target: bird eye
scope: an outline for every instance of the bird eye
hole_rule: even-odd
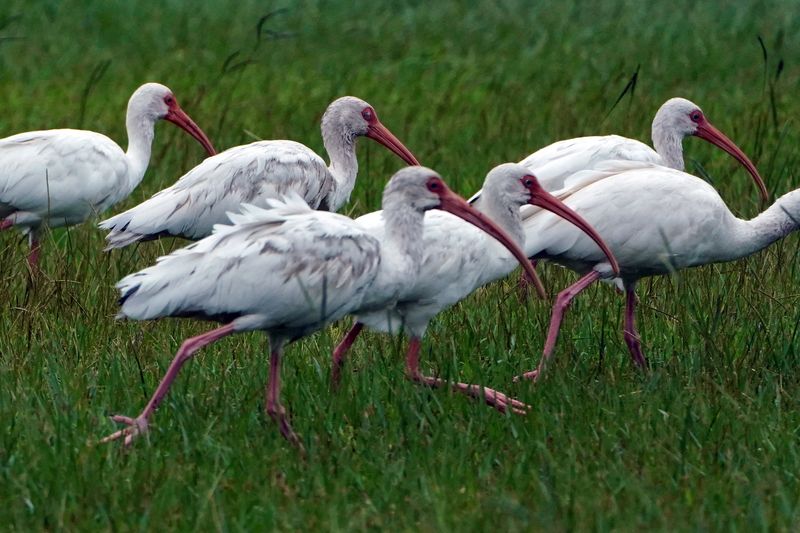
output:
[[[368,122],[372,122],[374,120],[375,116],[374,111],[370,108],[368,107],[361,111],[362,118]]]
[[[534,177],[530,176],[524,176],[521,180],[522,183],[524,187],[529,189],[533,187],[535,183]]]
[[[699,111],[693,111],[690,115],[690,119],[695,122],[700,122],[702,115]]]
[[[427,182],[427,187],[429,191],[434,192],[438,192],[442,190],[442,185],[441,180],[435,177],[430,177]]]
[[[164,102],[169,106],[171,106],[175,104],[175,99],[173,95],[167,95],[166,97],[165,95]]]

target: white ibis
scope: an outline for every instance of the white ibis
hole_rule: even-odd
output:
[[[127,153],[106,135],[84,130],[58,129],[21,133],[0,140],[0,230],[15,227],[28,234],[31,250],[28,260],[33,267],[38,261],[38,234],[42,223],[52,227],[76,225],[127,197],[142,180],[149,162],[155,122],[163,119],[178,125],[198,141],[211,156],[215,151],[208,137],[180,107],[170,89],[157,83],[147,83],[138,88],[129,99],[126,120],[128,139]]]
[[[329,105],[321,120],[322,137],[330,159],[329,166],[307,146],[288,140],[261,141],[232,148],[204,161],[179,179],[175,184],[129,210],[102,222],[99,227],[110,231],[106,238],[108,243],[107,249],[119,248],[141,240],[149,240],[164,236],[177,236],[195,240],[208,236],[215,224],[227,222],[226,212],[236,211],[243,202],[263,207],[268,199],[279,198],[290,191],[296,192],[314,209],[337,211],[348,199],[354,187],[358,169],[355,147],[356,137],[363,136],[371,138],[385,146],[409,165],[418,165],[416,158],[379,120],[373,106],[360,99],[348,96],[337,99]]]
[[[446,383],[441,379],[425,376],[419,371],[419,354],[422,338],[430,321],[440,312],[458,302],[479,288],[510,273],[517,266],[517,260],[501,248],[498,242],[448,213],[432,212],[426,214],[421,269],[415,283],[406,285],[394,307],[370,313],[358,313],[354,325],[333,353],[333,383],[337,384],[345,355],[364,325],[379,331],[393,333],[401,328],[410,339],[406,362],[409,379],[436,388]],[[524,244],[520,207],[528,203],[550,211],[572,224],[596,243],[595,247],[600,255],[606,254],[611,264],[615,264],[613,256],[595,231],[579,216],[542,188],[529,170],[519,164],[507,163],[494,168],[486,177],[483,194],[475,207],[512,237],[520,245]],[[456,382],[453,389],[475,397],[483,397],[485,402],[503,413],[509,409],[522,415],[526,405],[492,389]],[[376,211],[355,220],[378,238],[382,238],[385,231],[385,216]],[[544,292],[537,278],[533,275],[542,296]],[[529,267],[523,256],[523,263]]]
[[[703,180],[683,172],[655,165],[610,160],[597,168],[594,182],[574,192],[556,193],[566,205],[582,215],[603,237],[619,262],[621,272],[618,279],[626,294],[624,337],[634,363],[642,367],[647,366],[635,324],[635,284],[640,278],[670,273],[684,268],[738,259],[756,252],[797,229],[800,218],[800,189],[786,194],[753,220],[742,220],[732,214],[715,189]],[[564,313],[574,297],[598,279],[613,276],[606,259],[585,236],[569,225],[547,213],[541,211],[522,221],[526,237],[526,253],[530,256],[554,261],[583,275],[580,280],[560,293],[555,303],[542,359],[538,369],[522,375],[535,380],[541,373],[545,362],[551,357]]]
[[[593,172],[607,161],[622,160],[661,165],[678,170],[684,169],[682,140],[688,136],[697,136],[723,149],[743,165],[751,175],[757,186],[763,202],[768,200],[767,189],[755,166],[738,146],[709,122],[700,108],[691,101],[681,98],[671,98],[660,107],[652,122],[652,137],[655,150],[636,140],[615,135],[583,137],[557,142],[543,148],[523,159],[520,163],[536,175],[545,189],[552,192],[568,188],[573,192],[582,186],[584,176],[589,178],[585,184],[593,183],[602,174]],[[523,274],[519,284],[524,291],[527,285],[527,276]],[[474,201],[481,195],[479,190],[469,201]],[[535,210],[527,210],[525,216],[530,216]]]
[[[269,210],[246,206],[242,215],[232,215],[233,226],[218,225],[211,236],[160,259],[156,265],[122,279],[117,286],[121,292],[121,316],[141,320],[172,316],[220,321],[225,325],[185,341],[146,407],[136,419],[117,415],[112,419],[129,426],[105,438],[104,442],[123,438],[126,445],[148,428],[149,419],[166,394],[182,365],[204,346],[233,333],[260,329],[269,335],[271,347],[270,374],[266,403],[267,413],[279,424],[282,435],[299,447],[299,441],[280,402],[280,364],[284,345],[311,333],[351,312],[391,306],[403,288],[417,277],[423,252],[422,239],[424,212],[438,208],[460,216],[503,241],[522,260],[527,262],[523,253],[507,235],[447,188],[437,173],[424,167],[409,167],[397,172],[384,189],[383,208],[388,230],[380,241],[359,224],[342,215],[312,210],[293,192],[284,203],[272,199]]]
[[[696,136],[719,147],[728,153],[747,169],[757,185],[762,201],[768,201],[768,192],[755,166],[738,146],[709,122],[700,108],[691,101],[681,98],[671,98],[660,107],[653,120],[652,127],[652,138],[655,150],[640,141],[615,135],[582,137],[560,141],[546,146],[526,157],[520,163],[536,175],[543,187],[550,192],[564,188],[568,178],[577,172],[586,170],[591,171],[604,162],[610,160],[625,160],[656,164],[684,171],[684,162],[682,142],[686,136]]]

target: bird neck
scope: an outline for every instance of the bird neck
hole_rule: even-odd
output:
[[[734,243],[729,247],[736,255],[728,259],[734,259],[752,254],[766,247],[800,228],[800,189],[785,194],[763,212],[751,220],[745,221],[739,220]]]
[[[417,209],[409,209],[402,198],[398,200],[385,198],[383,208],[384,227],[385,234],[381,249],[394,257],[403,258],[404,262],[418,267],[422,260],[423,250],[424,212]]]
[[[497,225],[510,235],[518,246],[524,247],[525,241],[525,235],[522,226],[522,222],[520,208],[521,206],[511,201],[507,201],[494,194],[488,194],[485,189],[481,196],[474,204],[475,208],[486,215]]]
[[[152,144],[154,137],[154,121],[147,116],[137,113],[133,113],[129,110],[126,119],[126,123],[128,139],[128,146],[126,154],[129,167],[129,187],[131,191],[141,182],[148,166],[152,148]]]
[[[400,202],[388,202],[385,194],[382,213],[383,231],[381,236],[379,269],[371,287],[365,294],[360,306],[361,312],[372,312],[391,308],[406,290],[414,285],[420,273],[423,255],[423,236],[424,212],[414,209],[409,209]]]
[[[356,139],[354,135],[345,133],[333,123],[323,122],[322,127],[323,142],[330,161],[328,168],[336,184],[332,190],[327,201],[330,211],[336,211],[348,201],[354,187],[358,171],[358,163],[355,151]]]
[[[652,139],[654,148],[661,158],[663,165],[680,171],[684,171],[684,161],[682,143],[683,137],[674,131],[674,129],[661,121],[657,115],[653,122],[652,129]]]

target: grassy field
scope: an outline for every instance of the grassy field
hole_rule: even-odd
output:
[[[425,342],[425,365],[445,376],[498,386],[535,407],[527,418],[504,416],[458,395],[418,388],[403,379],[402,340],[369,334],[359,339],[338,394],[329,392],[329,352],[348,324],[340,324],[289,348],[284,369],[284,397],[309,454],[304,460],[286,443],[262,409],[267,370],[266,339],[257,333],[230,338],[206,350],[187,366],[154,420],[154,429],[128,453],[95,442],[115,428],[106,415],[139,413],[183,338],[209,327],[192,321],[116,322],[115,281],[183,243],[166,241],[110,254],[100,254],[103,236],[92,223],[46,234],[43,258],[44,279],[28,291],[24,242],[15,233],[0,234],[0,530],[353,530],[796,530],[800,527],[800,395],[798,238],[794,236],[749,259],[643,282],[639,320],[652,371],[645,375],[632,370],[620,331],[622,299],[607,287],[593,288],[577,300],[563,330],[555,362],[540,385],[512,385],[511,377],[536,365],[549,317],[549,302],[517,303],[514,277],[480,291],[435,321]],[[129,94],[144,81],[165,82],[220,149],[262,138],[292,138],[321,151],[318,121],[327,103],[339,95],[354,94],[372,102],[385,124],[464,195],[475,191],[492,165],[520,158],[559,138],[614,132],[647,141],[653,113],[666,98],[681,95],[701,104],[709,118],[752,156],[775,196],[798,186],[800,2],[644,2],[633,1],[473,2],[121,2],[3,0],[0,9],[0,136],[35,129],[77,127],[101,131],[125,144],[124,111]],[[699,140],[686,141],[688,170],[708,177],[736,213],[749,218],[759,211],[756,189],[729,157]],[[201,161],[201,149],[173,126],[159,125],[151,167],[142,184],[121,207],[133,206]],[[400,163],[370,141],[360,142],[360,178],[346,213],[358,214],[378,208],[383,183]],[[575,275],[549,266],[542,277],[552,295]]]

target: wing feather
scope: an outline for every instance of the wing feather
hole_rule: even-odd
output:
[[[159,259],[155,265],[124,278],[117,286],[122,296],[121,316],[139,319],[149,319],[167,316],[193,316],[222,320],[244,317],[258,317],[247,326],[254,329],[284,328],[295,331],[314,327],[339,318],[357,306],[377,273],[380,262],[380,242],[348,218],[335,214],[311,210],[299,196],[282,201],[273,201],[270,209],[245,206],[232,225],[218,225],[211,236]]]
[[[560,141],[544,147],[523,159],[519,163],[529,169],[537,178],[545,190],[552,192],[566,188],[573,175],[579,172],[596,170],[603,162],[610,160],[623,160],[646,163],[661,164],[661,158],[653,149],[640,141],[615,135],[606,136],[589,136]],[[479,196],[479,192],[469,201],[473,201]],[[578,182],[572,181],[574,187]]]
[[[642,273],[663,273],[667,261],[677,267],[691,266],[724,244],[724,230],[733,224],[732,215],[714,188],[701,179],[680,171],[654,165],[628,166],[609,162],[608,167],[624,169],[579,190],[565,199],[566,204],[580,214],[594,228],[610,247],[624,270],[628,266]],[[548,212],[542,212],[523,221],[526,238],[525,252],[532,256],[554,257],[558,262],[589,265],[605,262],[605,258],[595,243],[574,226]]]
[[[103,211],[124,197],[129,189],[129,171],[125,154],[119,146],[106,136],[90,131],[61,129],[22,133],[0,140],[0,219],[15,213],[24,213],[28,222],[35,223],[33,219],[38,217],[39,221],[49,218],[51,226],[78,223],[95,214]]]
[[[146,240],[165,235],[179,236],[195,240],[208,236],[216,224],[228,222],[227,213],[238,210],[242,203],[265,206],[270,198],[278,198],[292,192],[299,194],[312,208],[317,208],[333,187],[333,180],[323,160],[302,144],[291,141],[261,141],[230,149],[206,160],[183,176],[173,185],[133,208],[102,222],[99,227],[111,231],[106,237],[109,249],[125,246],[140,240]]]

